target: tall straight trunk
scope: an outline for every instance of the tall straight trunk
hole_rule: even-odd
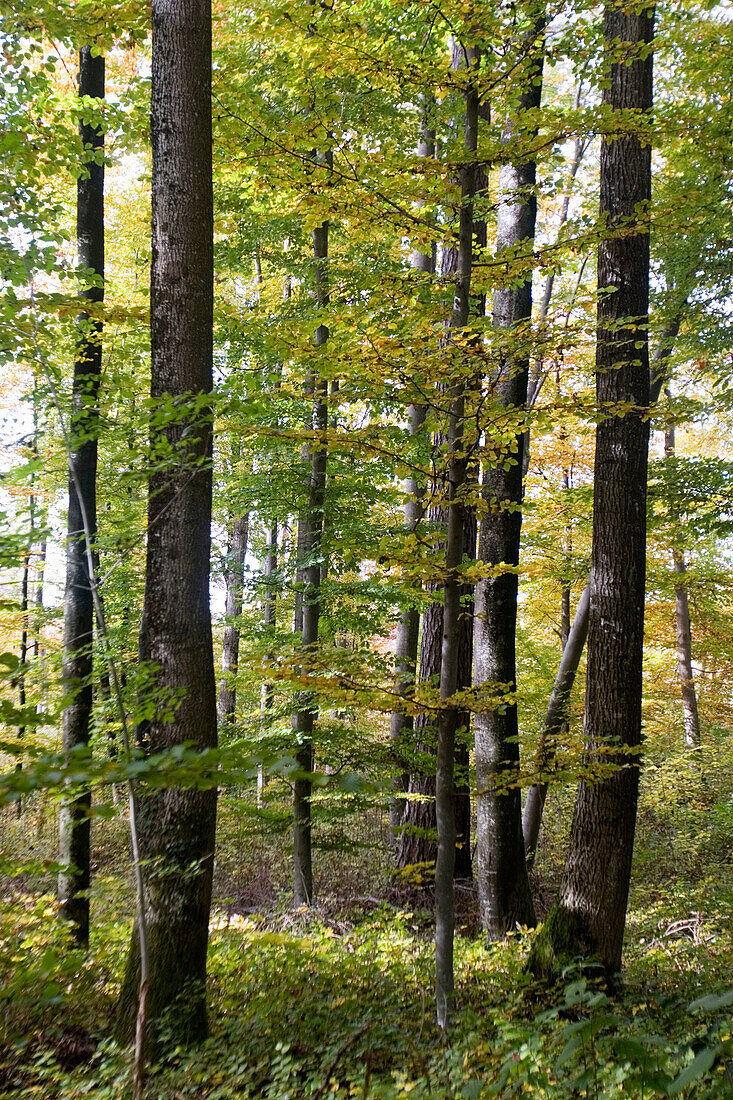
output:
[[[692,661],[691,627],[687,586],[685,581],[686,573],[685,553],[675,544],[672,549],[673,563],[675,575],[675,612],[677,655],[677,671],[681,689],[684,729],[684,740],[687,748],[698,748],[700,743],[700,727]],[[670,417],[667,422],[665,436],[665,458],[674,459],[676,451],[675,421]],[[673,522],[678,519],[674,501],[670,501],[670,512]],[[666,396],[670,396],[669,389]]]
[[[416,675],[420,620],[419,608],[411,607],[404,611],[399,620],[395,648],[395,692],[408,699],[413,693]],[[393,842],[399,847],[399,831],[407,800],[400,796],[408,790],[410,776],[403,757],[403,740],[414,732],[414,719],[402,710],[396,709],[391,714],[390,735],[394,756],[401,769],[394,782],[394,793],[390,801],[390,826]],[[423,498],[427,487],[411,473],[402,484],[405,495],[404,526],[407,533],[414,533],[423,515]],[[425,101],[416,155],[426,160],[435,158],[435,132],[431,126]],[[434,251],[424,253],[416,249],[412,251],[410,263],[413,270],[428,276],[435,272]],[[425,405],[411,403],[408,409],[410,436],[415,437],[423,432],[427,409]]]
[[[560,664],[551,695],[536,756],[536,770],[542,777],[530,787],[523,812],[523,832],[529,870],[534,862],[548,788],[547,775],[554,761],[556,737],[564,722],[569,700],[587,636],[590,601],[588,584],[580,598],[570,633],[564,646]],[[656,348],[650,370],[650,406],[657,403],[668,372],[667,364],[679,331],[686,303],[686,298],[667,326]]]
[[[328,381],[315,378],[312,383],[313,400],[312,419],[313,441],[306,447],[309,465],[307,505],[299,523],[298,536],[298,556],[304,582],[300,606],[302,653],[306,670],[317,649],[321,606],[321,548],[326,488],[327,448],[325,435],[328,425]],[[310,778],[314,763],[313,746],[313,732],[318,703],[311,691],[300,692],[293,720],[293,728],[296,738],[295,758],[302,775],[295,780],[293,805],[294,813],[293,847],[294,865],[294,905],[300,906],[313,904],[313,888],[311,800],[312,786]],[[314,280],[314,301],[317,311],[329,304],[328,257],[328,222],[313,230]],[[329,329],[321,323],[315,333],[316,347],[321,348],[328,342]]]
[[[275,583],[278,566],[278,542],[279,524],[274,519],[267,533],[266,551],[264,569],[263,625],[268,634],[274,632],[277,619],[277,594]],[[261,691],[261,726],[264,734],[269,729],[274,703],[274,684],[265,678]],[[261,808],[264,786],[264,767],[261,763],[258,767],[257,792],[258,808]],[[274,656],[269,651],[265,656],[265,662],[269,664]]]
[[[94,614],[92,579],[89,575],[85,529],[93,540],[97,529],[96,502],[97,442],[99,414],[97,405],[102,355],[102,322],[82,311],[72,387],[71,433],[72,449],[69,454],[69,497],[66,578],[64,605],[63,656],[64,707],[62,740],[65,755],[89,741],[93,696],[92,677]],[[63,918],[70,922],[75,943],[85,947],[89,939],[89,900],[86,894],[90,885],[90,791],[84,791],[64,799],[60,815],[59,859],[64,868],[58,876],[58,894]],[[103,301],[104,251],[104,167],[90,158],[77,185],[77,252],[80,266],[94,273],[94,284],[81,291],[82,300],[97,304]],[[91,46],[84,46],[79,53],[79,96],[102,100],[105,93],[105,65],[103,56],[93,56]],[[97,157],[103,149],[103,134],[97,126],[85,122],[82,114],[79,130],[84,149],[93,148]]]
[[[422,871],[434,863],[437,851],[436,836],[435,775],[429,770],[414,769],[409,776],[407,791],[408,795],[401,820],[396,852],[396,866],[400,869],[416,866]],[[470,733],[471,711],[461,708],[457,718],[457,730],[463,731],[455,741],[455,788],[456,850],[454,873],[456,879],[472,878],[471,843],[471,801],[470,797],[468,737]],[[440,677],[443,628],[443,603],[435,601],[424,612],[420,653],[419,683],[435,682]],[[459,652],[458,691],[471,687],[473,644],[473,585],[461,585],[460,599],[461,609],[459,637]],[[421,753],[435,755],[436,735],[436,715],[423,711],[414,721],[414,748]],[[473,507],[465,507],[463,524],[464,559],[475,559],[476,535],[476,515]],[[445,509],[431,509],[430,519],[436,522],[447,523]]]
[[[249,527],[249,512],[233,521],[231,529],[227,559],[226,583],[225,624],[222,657],[222,676],[219,689],[218,706],[219,721],[224,725],[230,725],[234,722],[236,707],[236,675],[238,670],[240,639],[240,619],[242,611],[244,578],[244,566],[247,550]]]
[[[585,773],[580,780],[560,895],[535,945],[531,964],[537,972],[553,970],[557,956],[596,956],[609,973],[620,968],[638,799],[646,549],[646,490],[649,429],[646,414],[650,396],[648,346],[649,226],[638,218],[651,194],[651,149],[633,132],[602,142],[600,211],[609,232],[599,243],[598,272],[599,299],[596,362],[596,386],[599,411],[609,410],[597,426],[585,716]],[[634,110],[648,115],[652,104],[652,70],[653,8],[636,12],[615,4],[604,9],[604,39],[610,79],[602,97],[608,112]],[[629,44],[623,62],[617,61],[618,41]]]
[[[442,1030],[447,1029],[452,1014],[453,988],[454,905],[453,886],[456,846],[454,767],[455,744],[460,708],[452,701],[459,686],[459,646],[461,627],[461,583],[460,567],[463,559],[465,495],[467,469],[464,442],[465,393],[466,389],[464,354],[451,339],[446,350],[457,377],[451,385],[448,427],[448,463],[446,553],[440,680],[441,707],[437,723],[436,798],[437,851],[435,869],[435,987],[437,1024]],[[479,51],[472,47],[462,47],[466,68],[464,127],[464,146],[466,161],[461,168],[461,205],[459,219],[457,267],[450,333],[452,339],[468,326],[470,306],[470,289],[473,258],[473,207],[476,188],[476,156],[478,133],[479,99],[475,78],[480,60]]]
[[[493,683],[508,685],[505,703],[475,715],[478,884],[482,926],[489,940],[497,939],[518,925],[534,925],[535,918],[526,867],[521,821],[521,794],[516,782],[519,766],[518,717],[513,694],[516,690],[516,631],[524,436],[519,423],[527,401],[529,354],[526,348],[532,309],[532,277],[529,269],[523,281],[494,292],[493,324],[505,341],[495,385],[497,399],[518,421],[510,446],[495,465],[484,469],[483,490],[488,507],[480,525],[479,561],[493,567],[505,565],[498,575],[480,579],[476,591],[475,626],[475,686]],[[497,223],[497,254],[533,246],[537,209],[535,161],[529,160],[502,165],[499,176],[500,200]],[[540,105],[544,16],[535,24],[525,86],[505,127],[504,142],[528,140],[536,133],[536,121],[525,122],[529,112],[535,112]]]
[[[212,415],[206,404],[212,388],[213,274],[213,211],[211,153],[211,8],[207,0],[152,0],[152,149],[151,390],[153,404],[176,409],[176,417],[155,431],[160,433],[163,453],[175,455],[175,460],[150,475],[146,580],[139,650],[155,669],[155,688],[168,698],[174,692],[179,702],[174,714],[158,713],[137,733],[147,751],[155,753],[187,742],[202,750],[217,744],[216,692],[209,599],[211,502]],[[141,856],[146,862],[145,904],[150,976],[147,997],[149,1047],[154,1050],[169,1042],[183,1044],[198,1040],[207,1033],[205,981],[216,815],[216,790],[171,788],[140,797]],[[138,1007],[139,941],[134,934],[118,1010],[117,1037],[125,1041],[133,1035]],[[154,434],[150,444],[155,452],[159,438]],[[165,1014],[165,1038],[159,1027]]]

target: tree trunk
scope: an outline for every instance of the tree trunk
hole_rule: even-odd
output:
[[[687,748],[698,748],[700,744],[700,728],[692,660],[691,628],[687,587],[685,582],[686,568],[684,552],[675,544],[672,550],[674,570],[676,575],[675,592],[676,635],[677,651],[677,670],[681,688],[684,728],[684,740]],[[665,458],[674,459],[676,450],[675,431],[675,422],[671,418],[667,422],[665,436]],[[677,521],[677,511],[673,499],[670,503],[670,513],[673,521]]]
[[[70,429],[68,534],[64,605],[63,680],[64,687],[63,748],[67,758],[76,747],[88,744],[93,697],[92,676],[94,616],[92,580],[89,576],[85,526],[91,540],[97,536],[96,501],[97,441],[99,414],[97,403],[102,360],[102,322],[82,311],[74,370]],[[84,791],[64,799],[60,814],[59,860],[64,867],[58,878],[58,894],[62,917],[71,923],[73,939],[81,947],[89,945],[89,900],[85,893],[90,887],[90,791]],[[104,167],[90,158],[84,168],[89,175],[80,177],[77,188],[77,246],[79,266],[94,272],[94,284],[81,292],[81,297],[92,304],[103,302],[104,251]],[[93,56],[91,46],[83,47],[79,55],[79,96],[102,100],[105,93],[105,65],[103,56]],[[82,113],[79,130],[85,153],[91,147],[98,156],[103,150],[102,130],[84,121]]]
[[[436,1015],[439,1028],[446,1031],[452,1015],[454,976],[453,970],[454,912],[453,883],[456,849],[454,762],[456,734],[460,710],[452,700],[459,686],[459,646],[461,630],[461,576],[459,571],[463,559],[466,474],[466,459],[464,447],[465,384],[465,366],[461,361],[466,354],[451,340],[446,351],[455,365],[458,378],[451,384],[448,439],[448,473],[446,553],[440,681],[440,709],[437,727],[436,774],[436,807],[437,851],[435,869],[435,981]],[[471,276],[473,260],[473,206],[476,187],[475,155],[477,147],[479,100],[474,74],[479,64],[479,51],[473,47],[463,47],[467,73],[465,89],[464,144],[467,160],[461,167],[461,202],[458,237],[458,253],[453,310],[450,327],[451,338],[465,329],[469,321]]]
[[[277,614],[277,591],[275,585],[278,562],[278,524],[276,519],[268,530],[264,568],[263,625],[268,634],[273,634],[276,626]],[[265,679],[262,684],[261,697],[261,726],[263,734],[269,730],[274,702],[274,683]],[[263,764],[258,764],[257,799],[258,808],[262,807],[265,776]],[[270,663],[274,655],[269,651],[265,656],[265,663]]]
[[[395,692],[407,699],[413,694],[417,663],[420,617],[418,608],[412,607],[404,611],[399,620],[395,648]],[[401,839],[398,834],[407,803],[402,794],[409,789],[410,774],[404,759],[403,742],[414,731],[414,719],[397,708],[391,713],[390,735],[393,754],[401,769],[394,782],[395,792],[390,801],[390,828],[393,841],[397,847]],[[404,526],[408,534],[414,532],[423,516],[423,499],[426,487],[412,474],[404,480],[403,489],[406,498],[404,508]],[[417,149],[417,156],[426,159],[435,159],[435,132],[431,129],[425,107]],[[429,275],[434,273],[434,253],[423,253],[416,249],[411,253],[411,266],[414,271]],[[408,414],[411,437],[422,433],[427,411],[426,406],[413,404],[409,405]]]
[[[299,568],[303,571],[304,585],[301,599],[302,647],[305,672],[317,649],[321,603],[321,551],[326,485],[327,449],[325,434],[328,427],[328,381],[319,379],[314,382],[313,422],[314,439],[307,449],[310,464],[307,506],[299,524],[298,539]],[[313,744],[313,730],[317,712],[317,702],[311,690],[300,693],[297,710],[293,717],[293,729],[296,736],[295,760],[304,774],[294,782],[294,826],[293,841],[294,863],[294,906],[311,905],[313,900],[311,793],[312,787],[310,777],[314,765]],[[314,278],[314,301],[317,311],[329,304],[328,263],[328,222],[313,230]],[[327,342],[330,330],[321,323],[315,333],[316,347],[323,347]]]
[[[222,676],[220,684],[218,702],[218,715],[221,726],[234,724],[236,706],[236,676],[238,669],[240,638],[240,618],[242,614],[244,566],[247,550],[249,527],[249,513],[234,520],[232,525],[227,558],[225,620],[222,659]]]
[[[145,594],[140,651],[155,666],[155,696],[177,700],[174,715],[162,706],[138,733],[146,750],[155,753],[189,741],[200,750],[217,745],[216,694],[209,602],[211,496],[212,417],[207,405],[212,386],[213,263],[213,213],[211,159],[211,12],[208,0],[153,0],[152,114],[152,211],[153,253],[151,275],[152,400],[155,405],[176,410],[163,426],[154,428],[151,443],[154,454],[162,435],[162,451],[176,458],[150,475]],[[216,791],[172,788],[139,797],[141,854],[146,863],[146,907],[150,977],[147,993],[148,1045],[154,1052],[164,1043],[184,1044],[201,1039],[207,1032],[205,981],[216,815]],[[134,934],[118,1010],[117,1037],[126,1043],[134,1035],[139,993],[139,940]],[[165,1014],[165,1041],[159,1026]]]
[[[494,567],[506,564],[500,574],[480,579],[476,591],[475,634],[475,686],[491,683],[508,685],[505,703],[475,716],[478,884],[482,925],[488,940],[498,939],[519,924],[532,925],[535,919],[526,866],[521,823],[521,796],[517,781],[519,758],[517,706],[512,694],[516,691],[516,632],[519,548],[520,542],[524,434],[518,418],[514,436],[498,462],[484,470],[484,495],[489,507],[480,524],[479,561]],[[496,382],[496,395],[511,416],[520,417],[526,405],[529,367],[528,350],[517,351],[517,340],[526,347],[531,320],[532,284],[530,269],[521,285],[510,285],[494,292],[494,328],[506,336]],[[497,225],[497,253],[531,247],[536,226],[536,164],[532,160],[521,163],[508,163],[499,170],[500,202]],[[540,106],[544,17],[533,29],[534,46],[529,61],[525,87],[505,128],[504,141],[525,140],[536,131],[536,121],[525,122],[526,114]]]
[[[634,133],[604,140],[601,150],[601,216],[611,232],[599,244],[598,285],[604,292],[599,299],[596,363],[597,400],[600,412],[621,406],[627,413],[607,412],[597,427],[585,717],[585,772],[580,781],[560,896],[535,944],[530,964],[536,972],[552,972],[559,956],[595,956],[609,973],[620,968],[632,856],[638,793],[645,581],[647,452],[649,431],[646,415],[650,396],[648,346],[649,236],[647,224],[639,219],[651,193],[651,151]],[[602,98],[608,111],[650,112],[652,101],[652,68],[653,8],[638,13],[610,5],[604,12],[604,38],[610,80]],[[614,61],[618,42],[629,43],[634,60]]]

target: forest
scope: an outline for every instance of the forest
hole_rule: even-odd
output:
[[[733,6],[708,0],[252,0],[117,0],[0,0],[2,65],[0,153],[0,1098],[269,1100],[733,1097],[733,351]]]

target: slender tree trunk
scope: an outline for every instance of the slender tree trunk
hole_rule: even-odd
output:
[[[395,648],[395,691],[404,698],[408,698],[413,694],[417,665],[420,620],[419,609],[413,606],[405,610],[399,620]],[[393,842],[399,847],[399,831],[407,800],[400,796],[409,788],[409,771],[404,761],[403,746],[404,737],[410,737],[414,730],[414,719],[397,708],[391,714],[390,735],[394,756],[401,769],[394,782],[395,792],[390,801],[390,826]],[[404,526],[408,534],[415,531],[423,515],[423,502],[426,486],[412,474],[404,480],[403,491],[405,495]],[[416,155],[426,160],[435,158],[435,133],[430,124],[425,105]],[[423,432],[427,409],[424,405],[411,403],[408,410],[410,434],[414,438]],[[413,270],[428,276],[434,273],[434,253],[427,254],[415,249],[411,255],[411,266]]]
[[[200,750],[217,745],[216,694],[209,602],[211,501],[212,414],[206,406],[212,387],[213,267],[213,214],[211,157],[211,10],[207,0],[153,0],[152,139],[153,253],[151,279],[152,402],[176,409],[176,416],[160,429],[164,453],[172,452],[176,460],[150,475],[146,580],[140,651],[155,667],[155,690],[178,698],[174,715],[159,712],[137,733],[147,751],[158,752],[189,741]],[[149,954],[149,985],[139,989],[140,945],[134,934],[118,1010],[117,1037],[126,1042],[134,1035],[139,999],[147,1003],[149,1048],[156,1050],[165,1042],[184,1044],[201,1039],[207,1032],[205,981],[216,815],[216,791],[172,788],[140,797],[141,853],[146,862],[145,907]],[[159,438],[154,434],[150,443],[155,453]],[[165,1041],[159,1024],[165,1014]]]
[[[277,592],[275,583],[278,566],[278,522],[274,519],[267,534],[266,552],[264,567],[263,625],[269,634],[275,631],[277,617]],[[270,726],[274,701],[274,684],[266,679],[262,684],[261,701],[261,725],[263,733],[267,732]],[[264,789],[264,768],[261,763],[258,767],[257,790],[257,805],[261,809]],[[270,652],[265,655],[265,662],[270,664],[274,655]]]
[[[233,724],[235,719],[236,703],[236,677],[238,669],[240,640],[240,619],[242,612],[244,577],[244,566],[247,550],[249,527],[249,512],[233,521],[231,529],[227,559],[226,584],[225,623],[222,658],[222,677],[220,683],[218,702],[218,714],[220,723],[224,726]]]
[[[73,450],[69,454],[69,497],[66,582],[64,604],[63,678],[64,685],[63,744],[65,755],[89,741],[93,697],[92,676],[94,612],[91,580],[88,574],[85,518],[90,539],[96,536],[96,492],[98,409],[97,405],[102,355],[102,322],[82,311],[72,391],[71,433]],[[71,923],[73,938],[80,947],[89,945],[89,900],[86,894],[90,885],[90,791],[65,798],[60,815],[60,863],[65,867],[58,877],[58,894],[63,918]],[[97,304],[103,301],[104,251],[104,166],[90,158],[77,186],[77,248],[80,267],[93,271],[96,283],[80,293],[83,300]],[[102,100],[105,92],[105,65],[103,56],[93,56],[91,46],[83,47],[79,55],[79,96]],[[85,151],[91,147],[98,157],[103,150],[102,130],[82,120],[79,132]]]
[[[547,774],[554,761],[557,738],[566,724],[568,703],[587,636],[590,589],[587,584],[581,595],[571,629],[564,647],[560,664],[548,706],[535,762],[535,770],[539,778],[529,788],[523,814],[522,824],[528,871],[533,866],[548,786]]]
[[[313,384],[313,441],[308,447],[309,466],[307,506],[299,524],[298,537],[298,558],[304,581],[300,610],[302,629],[302,648],[305,670],[316,655],[321,607],[321,548],[326,486],[327,448],[325,435],[328,427],[328,381],[317,378]],[[296,737],[296,761],[303,774],[294,784],[294,905],[299,906],[313,904],[313,890],[311,800],[311,786],[310,774],[313,770],[313,732],[317,711],[317,703],[312,691],[300,692],[297,710],[293,717],[293,727]],[[314,276],[314,300],[317,311],[329,304],[328,265],[328,222],[313,230]],[[316,348],[327,344],[329,329],[321,323],[315,333]]]
[[[597,427],[585,717],[585,774],[581,777],[560,896],[534,946],[530,964],[536,972],[552,972],[559,956],[596,956],[609,973],[620,968],[637,808],[639,768],[646,549],[646,503],[649,385],[648,337],[649,227],[638,218],[651,193],[651,150],[633,133],[604,140],[601,150],[601,216],[611,232],[599,244],[598,285],[604,292],[599,299],[596,365],[598,410],[628,409],[627,413],[607,412]],[[653,9],[634,12],[615,4],[604,9],[604,38],[610,78],[603,97],[607,110],[649,112],[652,104],[652,69]],[[619,41],[631,44],[622,63],[615,60]]]
[[[491,683],[509,685],[504,705],[475,715],[477,791],[477,845],[479,901],[483,928],[489,941],[499,938],[519,924],[534,925],[535,918],[526,867],[521,821],[521,795],[516,781],[519,765],[518,716],[513,694],[516,690],[516,626],[523,467],[522,453],[526,438],[519,424],[527,401],[529,353],[525,348],[532,319],[531,270],[523,282],[494,292],[494,327],[507,335],[496,382],[496,397],[518,422],[510,446],[496,464],[484,470],[484,495],[489,507],[482,520],[479,538],[479,559],[488,566],[506,565],[498,575],[484,578],[477,584],[475,619],[475,686]],[[501,196],[497,225],[497,253],[530,246],[534,238],[537,206],[535,161],[502,165],[499,181]],[[529,59],[525,88],[505,129],[504,141],[525,140],[536,132],[536,121],[525,122],[527,112],[536,112],[540,102],[544,17],[532,31],[536,43]]]
[[[675,545],[672,550],[674,570],[676,579],[675,588],[675,605],[678,678],[680,682],[684,725],[684,739],[686,747],[693,749],[700,746],[700,727],[692,661],[691,629],[687,588],[685,580],[686,568],[684,553]],[[665,436],[665,458],[674,459],[676,451],[675,428],[675,421],[670,417],[667,422]],[[677,520],[675,502],[670,500],[670,511],[673,521]]]
[[[437,850],[435,870],[435,987],[437,1024],[443,1030],[447,1029],[452,1015],[453,990],[454,900],[453,891],[456,845],[454,762],[459,709],[453,700],[459,684],[459,645],[461,629],[461,584],[460,566],[463,560],[466,459],[464,447],[465,375],[464,353],[451,339],[447,350],[458,379],[451,385],[448,439],[448,473],[446,553],[440,681],[441,708],[438,721],[436,763],[436,806]],[[464,144],[467,160],[461,167],[461,202],[458,237],[458,255],[453,309],[450,328],[452,337],[464,330],[469,322],[471,276],[473,260],[473,206],[476,189],[476,156],[478,132],[479,100],[474,74],[479,64],[479,51],[472,47],[463,47],[467,76],[465,90]]]

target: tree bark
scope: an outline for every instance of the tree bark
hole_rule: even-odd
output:
[[[151,321],[153,405],[176,410],[162,425],[153,424],[151,446],[175,457],[150,475],[146,580],[139,650],[154,667],[154,690],[159,701],[153,718],[137,731],[146,751],[158,752],[187,742],[202,750],[217,744],[216,695],[209,600],[211,498],[212,415],[208,406],[212,383],[213,275],[213,211],[211,157],[211,9],[207,0],[152,0],[152,216]],[[216,817],[216,791],[172,788],[139,797],[141,856],[146,862],[145,902],[150,974],[148,990],[139,988],[139,940],[134,934],[119,1004],[116,1030],[118,1039],[129,1042],[135,1031],[139,995],[147,993],[148,1047],[155,1052],[164,1044],[159,1025],[165,1014],[165,1043],[186,1044],[203,1038],[207,1031],[205,980]],[[160,702],[172,696],[174,709]]]
[[[102,353],[102,322],[83,310],[79,317],[79,333],[72,388],[71,433],[72,449],[69,454],[69,496],[62,677],[64,686],[63,749],[67,759],[76,747],[89,744],[93,690],[92,686],[94,613],[92,580],[89,576],[85,526],[90,538],[95,539],[97,527],[96,504],[97,438],[99,420],[98,399]],[[89,900],[86,893],[91,883],[89,790],[64,798],[60,814],[59,859],[64,868],[57,879],[61,916],[70,923],[73,937],[78,946],[87,947],[89,939]],[[85,151],[85,171],[77,185],[77,246],[79,266],[93,273],[94,283],[81,291],[82,300],[96,304],[103,302],[104,252],[104,167],[95,161],[103,154],[103,134],[99,128],[84,121],[83,113],[78,131]],[[79,53],[79,96],[102,100],[105,93],[105,64],[103,56],[93,56],[91,46],[84,46]]]
[[[249,527],[249,512],[233,521],[227,557],[225,619],[222,659],[222,676],[220,684],[218,702],[218,712],[219,720],[222,725],[230,725],[234,723],[236,708],[236,676],[238,669],[240,638],[240,619],[242,612],[244,577],[244,566],[247,550]]]
[[[460,709],[453,700],[459,684],[459,647],[461,627],[461,583],[460,567],[463,559],[465,495],[467,469],[464,442],[464,425],[466,384],[460,360],[466,355],[452,340],[467,327],[470,310],[470,289],[473,258],[473,207],[476,188],[476,156],[478,132],[479,98],[474,77],[481,57],[477,48],[463,46],[466,70],[464,129],[464,148],[467,158],[461,169],[461,202],[458,237],[458,257],[448,353],[457,352],[453,358],[458,378],[451,384],[448,436],[448,475],[446,549],[446,572],[444,590],[440,682],[440,710],[437,728],[436,775],[436,807],[437,851],[435,869],[435,987],[437,1024],[445,1032],[452,1016],[453,988],[454,905],[453,886],[456,846],[454,763],[456,734]]]
[[[700,744],[700,727],[692,661],[691,627],[687,586],[685,582],[686,566],[684,552],[675,544],[672,549],[673,563],[676,578],[675,589],[675,612],[677,655],[677,670],[681,691],[684,728],[684,739],[686,747],[692,749],[698,748]],[[676,451],[675,422],[671,417],[667,422],[665,436],[665,458],[674,459]],[[675,502],[670,500],[670,512],[673,523],[678,520]]]
[[[648,341],[649,235],[643,212],[651,193],[651,149],[634,133],[604,139],[601,150],[601,214],[609,230],[598,246],[598,287],[605,292],[599,297],[596,363],[597,400],[602,419],[597,427],[585,717],[585,772],[580,781],[560,896],[536,942],[529,965],[537,972],[552,972],[559,956],[596,956],[608,974],[620,968],[636,818],[639,770],[645,576],[649,380]],[[636,13],[614,3],[604,10],[604,41],[610,78],[603,97],[608,110],[649,112],[652,104],[652,70],[653,8]],[[628,44],[624,61],[617,61],[618,42]],[[628,412],[613,412],[619,403]]]
[[[482,925],[488,940],[496,940],[518,925],[534,925],[535,919],[526,866],[521,820],[521,794],[517,781],[519,765],[518,722],[516,702],[516,633],[519,549],[520,541],[524,434],[518,420],[514,435],[498,462],[483,471],[484,496],[489,506],[479,529],[479,559],[484,564],[504,567],[497,575],[481,579],[476,587],[474,684],[479,687],[491,682],[507,686],[504,704],[475,715],[478,885]],[[494,293],[493,323],[505,342],[495,384],[497,398],[511,415],[518,416],[526,406],[530,355],[525,349],[531,322],[532,282],[530,269],[521,285],[510,285]],[[497,224],[497,253],[530,246],[534,238],[537,210],[535,161],[503,164],[499,175],[500,201]],[[540,104],[544,16],[534,26],[525,87],[504,130],[505,144],[536,134],[536,121],[526,122],[527,112],[536,111]]]

